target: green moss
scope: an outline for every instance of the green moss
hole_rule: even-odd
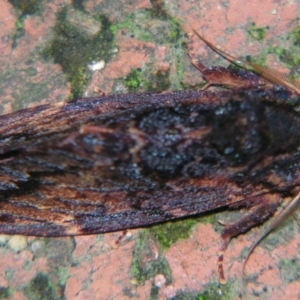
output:
[[[50,89],[48,82],[39,83],[37,89],[37,84],[33,81],[28,80],[27,83],[21,94],[18,90],[12,92],[12,96],[17,100],[12,103],[12,107],[14,111],[21,109],[28,106],[28,104],[35,103],[33,102],[38,102],[42,99],[46,98],[49,95]]]
[[[133,69],[122,81],[124,85],[125,85],[129,92],[136,92],[138,91],[143,92],[147,91],[152,92],[160,92],[168,90],[170,86],[169,72],[159,72],[154,75],[148,67],[143,70],[139,68],[140,69]]]
[[[151,286],[151,287],[149,300],[155,300],[160,298],[158,298],[159,296],[159,291],[160,289],[154,285]]]
[[[123,22],[119,22],[115,24],[112,24],[110,28],[111,32],[112,32],[114,37],[116,37],[119,30],[126,29],[132,32],[135,31],[136,27],[135,23],[134,22],[134,16],[135,15],[131,14],[127,16]]]
[[[151,4],[152,4],[152,8],[147,10],[151,13],[151,17],[153,18],[157,17],[162,18],[168,18],[168,15],[165,8],[165,4],[160,0],[150,0]]]
[[[288,40],[289,38],[292,42],[292,44],[291,48],[287,49],[281,46],[274,47],[270,47],[270,53],[275,53],[282,62],[286,64],[289,68],[292,68],[296,66],[299,66],[300,62],[300,27],[298,27],[290,33],[287,37]]]
[[[171,25],[171,31],[169,37],[169,38],[171,42],[175,42],[181,37],[185,35],[185,34],[182,30],[180,24],[177,19],[173,18],[169,20],[169,21]]]
[[[169,16],[165,13],[161,15],[154,14],[153,9],[147,9],[143,10],[139,10],[127,16],[126,17],[123,22],[120,22],[111,26],[111,29],[116,37],[118,31],[126,29],[127,30],[127,34],[141,40],[149,42],[153,42],[157,44],[163,44],[180,42],[181,37],[185,36],[185,33],[181,29],[180,24],[176,19]]]
[[[300,27],[298,27],[294,30],[293,30],[289,36],[293,43],[293,47],[291,52],[291,56],[293,57],[292,61],[293,65],[293,67],[296,66],[298,67],[300,64]]]
[[[43,273],[39,273],[36,277],[32,279],[32,280],[29,284],[25,289],[25,292],[28,298],[28,299],[37,300],[54,300],[59,299],[58,295],[56,295],[55,290],[47,275]]]
[[[5,280],[10,281],[14,275],[15,273],[15,271],[11,269],[8,269],[5,273]]]
[[[23,30],[24,26],[24,24],[22,20],[18,19],[16,21],[16,30]]]
[[[191,218],[184,220],[179,220],[158,225],[151,226],[149,229],[144,229],[137,240],[136,247],[134,251],[133,260],[131,267],[131,274],[136,280],[138,284],[144,284],[145,281],[155,277],[156,274],[162,274],[165,276],[167,285],[171,283],[171,273],[167,262],[162,255],[163,251],[169,248],[174,243],[180,239],[186,238],[190,236],[191,230],[195,224],[202,222],[203,223],[214,222],[215,218],[215,214],[210,214],[212,215]],[[158,257],[153,258],[152,256],[153,243],[157,248],[161,247]],[[156,299],[159,291],[153,286],[151,290],[151,294],[150,299]],[[157,250],[153,252],[157,252]]]
[[[279,45],[275,47],[271,46],[268,49],[268,53],[270,53],[275,54],[278,59],[285,64],[288,68],[292,69],[299,66],[300,64],[300,27],[297,27],[297,28],[287,35],[282,37],[283,40],[291,40],[292,44],[290,48],[288,49],[285,48]],[[291,74],[292,78],[295,75],[297,78],[297,74]]]
[[[179,38],[185,35],[181,28],[179,21],[175,18],[171,16],[167,13],[167,11],[163,2],[158,0],[151,0],[152,6],[152,8],[148,9],[146,9],[148,16],[148,18],[152,20],[155,19],[165,22],[167,22],[168,26],[168,30],[166,31],[167,35],[164,36],[165,40],[165,42],[174,43],[178,42]]]
[[[13,292],[10,288],[6,287],[1,287],[0,285],[0,299],[2,299],[9,298],[12,294]]]
[[[27,15],[32,15],[36,14],[40,11],[41,5],[44,1],[34,0],[9,0],[9,1],[13,6],[16,10],[16,14],[17,18],[16,20],[15,29],[11,37],[13,41],[12,48],[15,48],[19,39],[24,36],[24,19],[25,19]]]
[[[236,296],[236,292],[235,283],[231,282],[225,285],[221,285],[218,283],[212,283],[208,285],[207,286],[203,292],[199,294],[195,293],[192,293],[180,292],[175,296],[171,299],[174,300],[230,300],[235,298]]]
[[[156,92],[165,91],[169,88],[170,84],[169,76],[169,72],[164,72],[166,73],[159,72],[153,75],[151,71],[148,67],[144,70],[140,69],[133,69],[122,81],[124,85],[125,85],[129,92],[145,91],[149,91]],[[150,72],[150,77],[149,75]]]
[[[264,238],[259,245],[261,247],[268,249],[268,251],[271,251],[279,247],[279,246],[287,244],[290,241],[298,234],[298,227],[294,219],[290,218],[284,222],[283,226],[278,227],[274,232]],[[245,258],[248,254],[248,250],[244,249],[242,252],[242,256],[245,260]],[[287,276],[292,274],[292,268],[290,273],[288,273],[290,268],[286,268]],[[295,263],[295,268],[298,268],[298,271],[300,271],[300,261],[297,267],[297,263]],[[290,262],[287,259],[286,261],[282,261],[283,264]],[[256,275],[252,278],[257,279],[257,275]],[[282,270],[282,275],[284,272],[284,270]],[[300,277],[300,272],[298,277],[299,279]]]
[[[202,294],[193,293],[183,292],[179,292],[177,295],[172,298],[172,300],[212,300],[206,296]]]
[[[263,40],[265,38],[268,28],[269,27],[257,27],[255,23],[253,22],[250,26],[248,30],[247,31],[249,36],[253,39],[259,41]]]
[[[178,20],[170,16],[165,9],[164,4],[160,1],[151,1],[153,6],[151,9],[137,10],[133,13],[126,16],[123,21],[111,26],[111,30],[116,38],[119,31],[122,31],[122,35],[130,36],[142,41],[153,42],[156,44],[166,45],[170,48],[168,52],[170,61],[176,61],[178,73],[175,79],[175,75],[171,80],[169,72],[153,72],[148,66],[144,66],[142,70],[133,70],[123,81],[124,84],[130,92],[141,91],[165,91],[169,89],[176,90],[182,89],[183,67],[182,58],[185,52],[186,37],[180,26]]]
[[[126,86],[129,91],[133,92],[138,90],[141,86],[143,82],[142,77],[141,70],[137,69],[134,69],[127,75],[123,81],[125,86]]]
[[[28,76],[36,76],[38,73],[37,69],[34,67],[29,67],[29,68],[24,70]]]
[[[156,251],[153,252],[152,250],[155,243],[152,238],[150,232],[147,230],[143,230],[140,234],[136,242],[136,246],[134,252],[133,259],[131,267],[131,274],[134,279],[141,285],[145,283],[145,281],[155,277],[156,274],[161,274],[165,276],[166,280],[166,284],[171,284],[171,275],[170,271],[169,266],[166,260],[161,254],[157,255]]]
[[[284,282],[289,283],[295,281],[300,281],[300,261],[296,259],[290,259],[292,260],[286,259],[282,259],[279,264],[280,268],[280,273],[282,278]]]
[[[267,50],[263,50],[258,57],[252,58],[254,57],[247,56],[247,60],[260,65],[266,65],[266,61],[269,54],[275,54],[275,56],[289,68],[292,70],[290,75],[291,79],[298,78],[299,76],[297,73],[298,66],[300,65],[300,25],[290,33],[285,36],[282,36],[282,40],[291,40],[292,44],[288,49],[283,47],[279,45],[275,47],[273,45],[264,47]],[[248,34],[253,38],[257,40],[261,40],[265,35],[269,27],[263,28],[257,28],[253,22],[248,31]]]
[[[20,11],[22,16],[27,15],[31,15],[36,13],[40,10],[40,6],[43,1],[37,0],[9,0],[9,1],[14,7]]]
[[[291,38],[294,44],[293,45],[297,47],[300,47],[300,26],[296,28],[290,33],[290,38]]]
[[[88,67],[88,65],[100,60],[108,61],[111,56],[111,51],[113,40],[113,35],[111,31],[111,24],[106,16],[99,16],[95,18],[88,16],[77,10],[69,8],[63,8],[58,14],[56,24],[54,28],[54,36],[50,44],[44,49],[42,53],[45,59],[53,59],[55,63],[60,64],[67,79],[71,84],[71,88],[72,94],[70,98],[76,98],[81,96],[85,90],[88,82],[91,76],[91,72]]]
[[[163,250],[168,249],[171,245],[179,240],[187,238],[191,235],[192,229],[196,224],[201,223],[209,223],[214,222],[215,218],[215,214],[210,214],[212,215],[190,218],[182,220],[173,221],[162,224],[152,226],[149,230],[150,232],[160,244]]]
[[[169,35],[165,38],[171,43],[177,42],[184,34],[181,28],[179,21],[175,18],[169,15],[166,9],[164,2],[159,0],[150,0],[151,4],[152,4],[152,8],[145,10],[148,12],[149,18],[154,19],[158,19],[163,21],[167,21],[169,25]]]
[[[159,72],[154,75],[153,74],[150,76],[150,80],[147,84],[146,86],[146,90],[149,91],[159,92],[168,90],[170,86],[169,72]]]
[[[69,264],[71,260],[71,256],[73,251],[74,251],[75,246],[71,237],[68,239],[62,239],[58,238],[56,239],[50,238],[44,239],[46,252],[45,254],[47,258],[50,262],[50,267],[56,272],[58,272],[60,268],[68,267]]]
[[[268,54],[267,56],[267,51],[263,51],[256,56],[252,56],[248,55],[246,56],[246,60],[252,63],[254,63],[258,65],[266,65]]]
[[[65,286],[66,283],[68,279],[69,275],[69,266],[65,267],[62,267],[58,268],[57,275],[58,282],[60,286]]]
[[[272,48],[272,50],[270,52],[274,53],[279,59],[281,61],[290,67],[291,67],[297,64],[297,60],[294,58],[296,58],[292,52],[291,51],[284,48],[280,46],[279,46]]]
[[[83,11],[85,10],[84,5],[85,0],[72,0],[72,3],[74,7],[75,8],[79,10]]]

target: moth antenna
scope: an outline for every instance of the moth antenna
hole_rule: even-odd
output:
[[[272,68],[265,66],[261,66],[254,63],[247,63],[261,76],[268,81],[277,85],[281,85],[284,86],[289,89],[294,91],[299,94],[300,94],[300,81],[292,78],[288,75],[280,72]]]
[[[251,68],[263,78],[272,83],[276,85],[281,85],[291,90],[292,90],[298,94],[300,94],[300,81],[294,79],[289,76],[269,67],[263,66],[253,63],[247,61],[242,59],[238,59],[235,57],[218,48],[207,40],[194,29],[195,34],[214,51],[229,61],[242,67],[246,68]]]
[[[249,258],[251,254],[254,250],[255,248],[268,234],[282,226],[289,218],[289,217],[293,216],[297,209],[299,208],[300,204],[300,193],[298,193],[297,196],[292,199],[287,205],[278,215],[274,217],[272,221],[257,239],[250,247],[247,254],[242,267],[242,274],[243,290],[246,291],[245,286],[245,275],[244,277],[245,271],[245,267]]]
[[[235,64],[243,66],[243,64],[244,64],[248,65],[249,63],[245,61],[237,59],[237,58],[233,56],[218,48],[203,37],[200,33],[195,30],[194,29],[194,33],[207,45],[214,51],[218,54],[220,55],[229,61]]]

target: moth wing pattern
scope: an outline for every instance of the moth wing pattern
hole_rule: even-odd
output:
[[[204,73],[213,85],[228,82],[228,86],[238,86],[243,82],[242,89],[221,92],[199,91],[186,91],[108,96],[77,100],[55,105],[44,105],[0,117],[0,174],[1,180],[0,233],[33,235],[38,236],[59,236],[101,233],[144,226],[210,211],[220,208],[250,208],[248,213],[235,223],[226,225],[222,233],[223,242],[218,260],[221,283],[225,282],[223,267],[223,254],[231,238],[268,219],[275,211],[283,195],[296,196],[299,184],[299,134],[300,120],[298,111],[299,97],[296,92],[277,87],[256,88],[259,79],[255,76],[228,69],[216,68],[210,73],[206,68]],[[194,60],[194,65],[199,69],[204,67]]]
[[[298,114],[290,108],[268,100],[270,96],[280,101],[287,91],[280,90],[260,90],[232,92],[187,91],[171,93],[135,95],[122,96],[121,100],[114,96],[74,101],[64,105],[39,107],[4,116],[0,119],[1,147],[1,174],[2,182],[0,232],[34,235],[51,236],[72,235],[105,232],[142,226],[208,211],[225,206],[242,206],[245,201],[251,206],[270,193],[278,197],[283,189],[287,189],[285,179],[289,175],[289,189],[299,183],[296,155],[286,158],[287,153],[298,147]],[[20,135],[20,131],[24,130],[24,117],[32,121],[26,125],[26,135]],[[283,164],[294,167],[273,174]],[[78,109],[82,117],[76,117]],[[282,147],[283,138],[287,144]],[[7,128],[7,121],[11,127]]]

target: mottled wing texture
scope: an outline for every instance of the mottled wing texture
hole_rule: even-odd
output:
[[[105,232],[142,226],[213,210],[220,207],[244,205],[267,194],[290,194],[300,182],[299,172],[300,116],[297,110],[300,98],[281,88],[266,90],[260,90],[212,92],[206,91],[182,91],[169,93],[120,95],[97,98],[87,98],[59,104],[38,106],[0,117],[0,233],[46,236],[58,236]]]

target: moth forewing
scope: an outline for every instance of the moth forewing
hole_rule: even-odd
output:
[[[259,80],[255,75],[224,68],[206,69],[195,60],[194,65],[205,72],[213,84],[222,84],[236,88],[228,91],[180,91],[161,93],[147,93],[109,96],[79,99],[57,105],[45,105],[23,110],[0,117],[0,151],[1,155],[0,174],[1,181],[0,210],[0,233],[42,236],[59,236],[101,233],[149,225],[219,209],[247,207],[249,212],[232,224],[226,224],[222,233],[223,240],[218,261],[221,281],[225,281],[223,266],[223,254],[231,238],[238,235],[263,222],[273,215],[283,195],[295,196],[300,182],[299,152],[300,142],[300,115],[296,108],[300,102],[300,98],[296,90],[257,84]]]

